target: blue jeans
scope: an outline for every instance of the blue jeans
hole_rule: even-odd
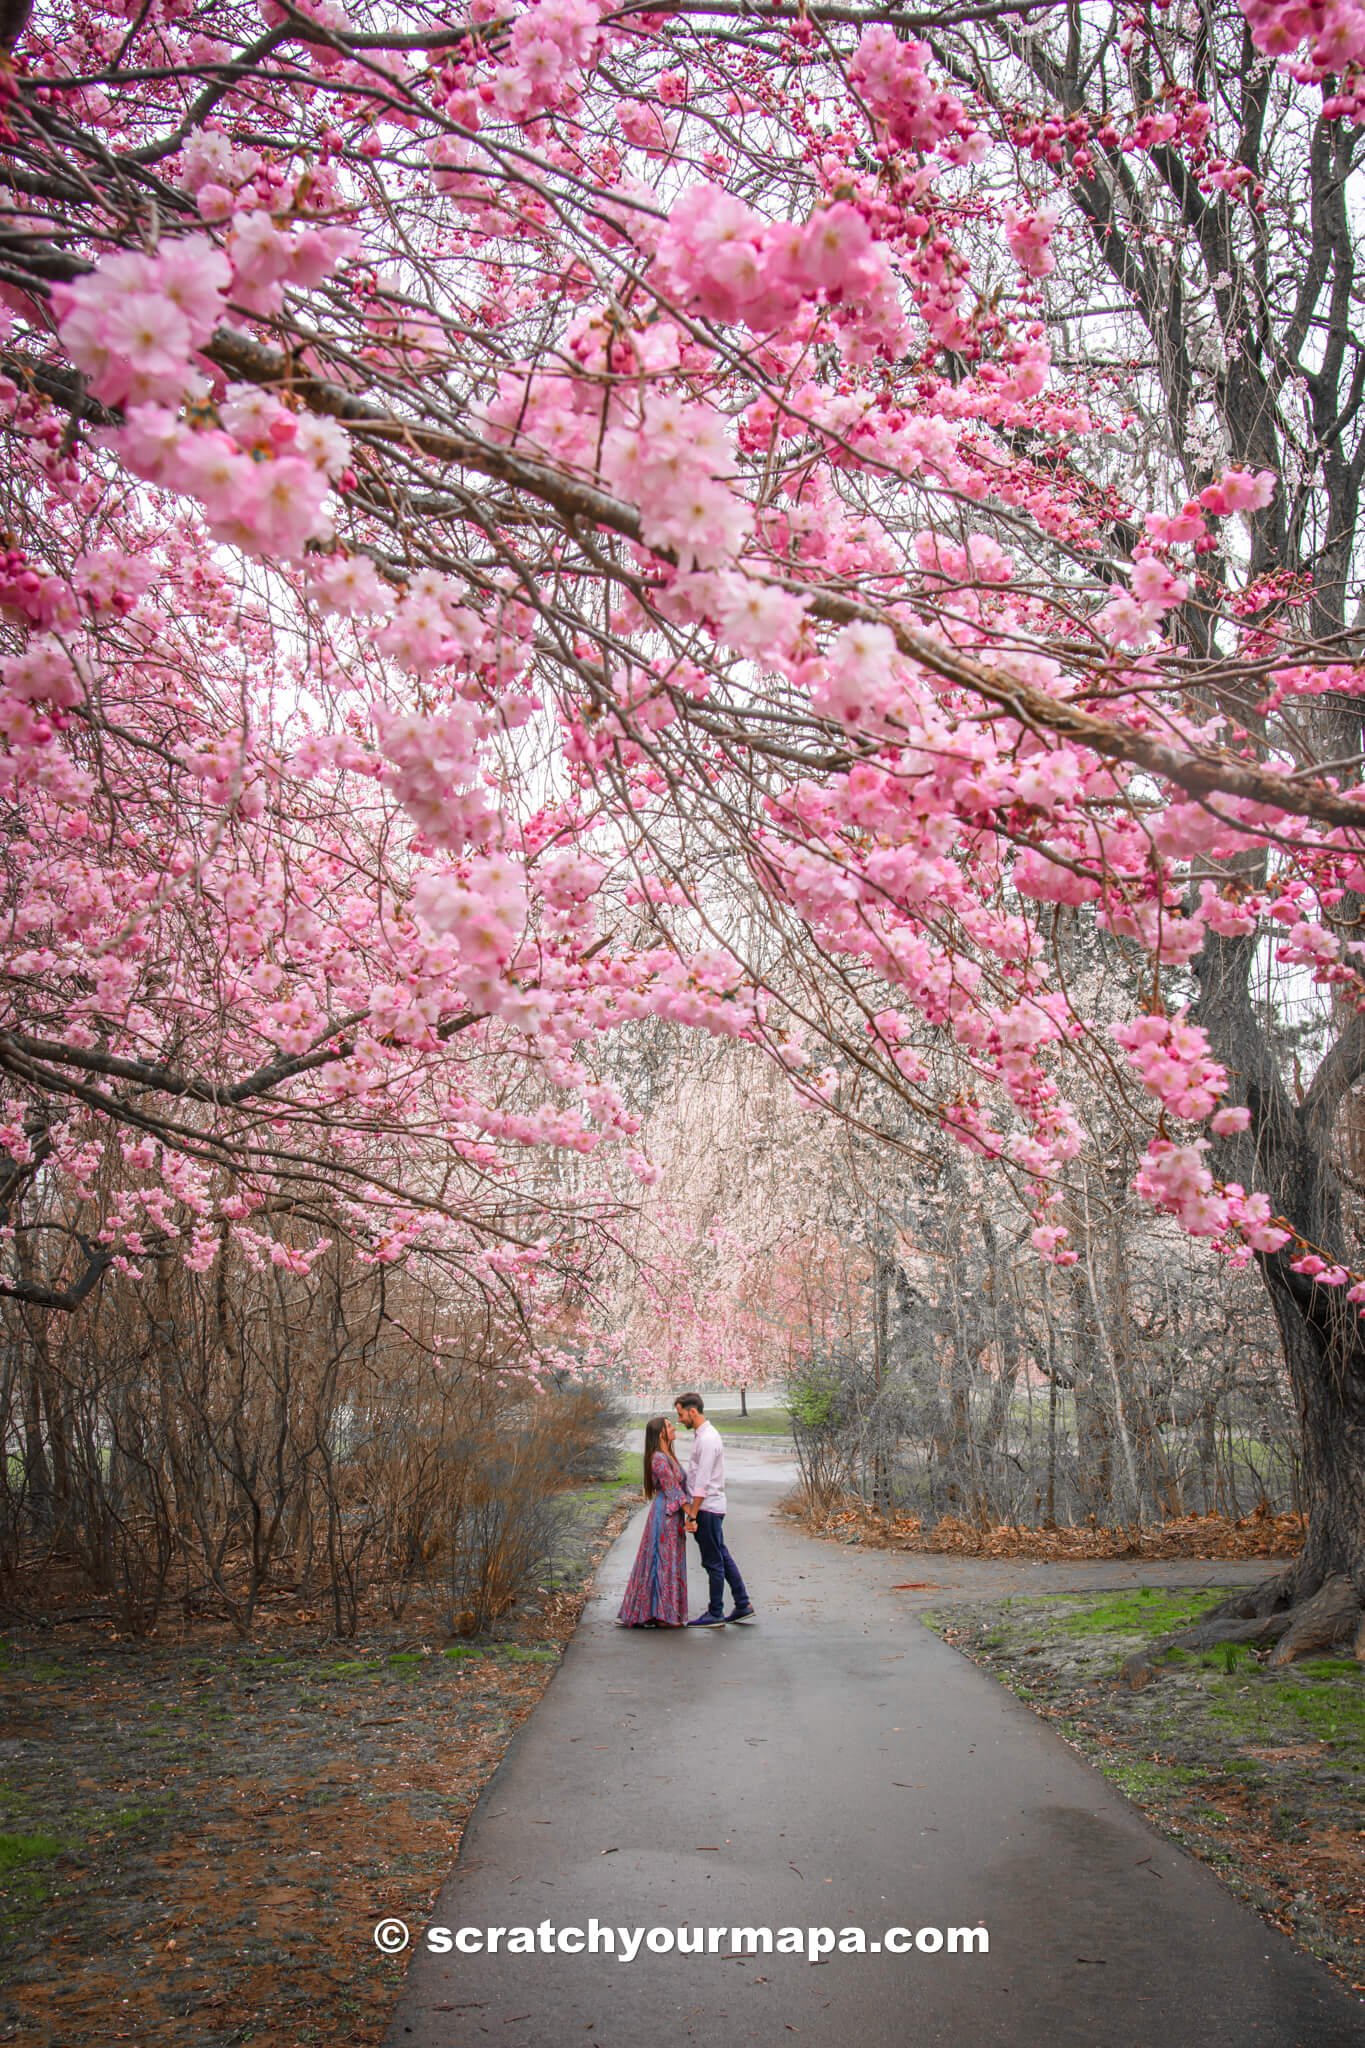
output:
[[[723,1533],[723,1514],[701,1509],[697,1512],[696,1535],[702,1563],[709,1580],[709,1613],[717,1617],[723,1616],[725,1585],[729,1584],[737,1610],[747,1607],[750,1603],[740,1572],[725,1544]]]

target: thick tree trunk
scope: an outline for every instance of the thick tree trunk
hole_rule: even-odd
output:
[[[1299,1414],[1308,1526],[1304,1552],[1287,1574],[1226,1607],[1243,1621],[1299,1607],[1337,1580],[1353,1589],[1357,1611],[1339,1597],[1326,1601],[1301,1651],[1322,1647],[1323,1628],[1332,1626],[1332,1640],[1351,1640],[1365,1602],[1365,1326],[1343,1287],[1323,1287],[1291,1268],[1304,1246],[1291,1243],[1278,1253],[1258,1255]],[[1347,1093],[1365,1071],[1365,1018],[1352,1011],[1300,1104],[1291,1100],[1249,991],[1255,940],[1209,936],[1198,962],[1200,990],[1194,1013],[1229,1073],[1229,1102],[1246,1104],[1253,1118],[1248,1133],[1216,1144],[1209,1161],[1218,1177],[1265,1191],[1280,1216],[1315,1250],[1350,1267],[1339,1180],[1333,1160],[1334,1134]]]
[[[1345,1301],[1343,1289],[1320,1288],[1290,1270],[1287,1254],[1281,1253],[1260,1261],[1278,1324],[1286,1363],[1299,1410],[1309,1523],[1306,1547],[1287,1582],[1295,1600],[1306,1598],[1337,1574],[1350,1578],[1365,1605],[1365,1339],[1355,1305]],[[1295,1221],[1293,1207],[1284,1206],[1286,1218]]]

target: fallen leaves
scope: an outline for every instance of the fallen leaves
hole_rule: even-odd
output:
[[[465,1820],[516,1729],[537,1703],[556,1663],[492,1652],[447,1659],[376,1621],[356,1643],[323,1642],[315,1625],[276,1615],[254,1644],[240,1644],[207,1626],[178,1640],[122,1645],[91,1625],[38,1656],[10,1631],[11,1665],[0,1673],[0,1711],[11,1732],[4,1799],[19,1811],[39,1810],[66,1852],[41,1866],[41,1895],[7,1896],[8,1987],[0,1997],[0,2038],[21,2038],[33,2048],[98,2048],[125,2038],[143,2048],[219,2048],[249,2038],[288,2048],[318,2041],[319,2015],[345,2013],[327,2035],[367,2048],[383,2040],[403,1973],[402,1960],[377,1956],[368,1933],[381,1911],[422,1918],[453,1864]],[[582,1603],[582,1590],[528,1607],[519,1630],[532,1645],[567,1641]],[[600,1532],[597,1554],[620,1522],[614,1515]]]
[[[843,1542],[854,1540],[868,1547],[937,1554],[1048,1561],[1132,1558],[1152,1559],[1230,1559],[1297,1556],[1303,1545],[1306,1525],[1302,1516],[1258,1511],[1238,1519],[1215,1515],[1181,1517],[1135,1528],[1115,1528],[1093,1524],[1048,1528],[1005,1524],[985,1526],[948,1515],[929,1526],[918,1515],[881,1515],[861,1501],[852,1501],[831,1514],[813,1518],[792,1510],[814,1533]],[[933,1582],[904,1582],[892,1590],[932,1590]]]

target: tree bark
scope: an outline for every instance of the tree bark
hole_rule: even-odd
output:
[[[1198,962],[1199,994],[1193,1013],[1208,1033],[1213,1053],[1229,1070],[1229,1101],[1245,1103],[1253,1117],[1247,1134],[1214,1143],[1209,1162],[1217,1176],[1263,1190],[1286,1223],[1324,1257],[1350,1262],[1332,1139],[1346,1095],[1365,1068],[1365,1020],[1354,1012],[1300,1104],[1290,1098],[1252,999],[1250,986],[1255,940],[1208,935]],[[1341,1287],[1324,1287],[1292,1266],[1304,1247],[1290,1242],[1282,1251],[1256,1255],[1277,1325],[1301,1426],[1308,1529],[1303,1555],[1277,1585],[1270,1611],[1306,1602],[1335,1577],[1349,1580],[1358,1602],[1365,1606],[1365,1324]]]

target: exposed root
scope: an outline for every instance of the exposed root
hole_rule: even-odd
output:
[[[1134,1652],[1120,1668],[1120,1683],[1139,1690],[1158,1676],[1167,1653],[1177,1650],[1203,1651],[1221,1643],[1274,1644],[1268,1663],[1282,1667],[1306,1655],[1319,1654],[1354,1640],[1354,1654],[1365,1663],[1365,1610],[1350,1578],[1339,1574],[1325,1581],[1311,1596],[1296,1603],[1275,1605],[1274,1600],[1286,1601],[1289,1581],[1282,1577],[1222,1603],[1195,1626]]]
[[[1253,1588],[1234,1593],[1216,1606],[1202,1619],[1204,1624],[1227,1617],[1248,1620],[1274,1615],[1292,1607],[1297,1599],[1297,1569],[1291,1569],[1261,1581]]]
[[[1351,1579],[1343,1574],[1328,1578],[1313,1596],[1292,1610],[1291,1625],[1280,1638],[1268,1661],[1273,1665],[1285,1665],[1300,1657],[1326,1652],[1353,1640],[1363,1619],[1362,1606]]]

